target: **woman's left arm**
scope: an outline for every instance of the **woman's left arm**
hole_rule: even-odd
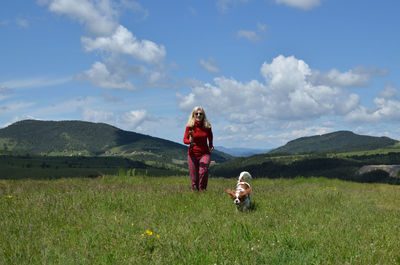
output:
[[[209,149],[212,151],[213,149],[214,151],[213,140],[213,135],[212,130],[210,127],[208,134]]]

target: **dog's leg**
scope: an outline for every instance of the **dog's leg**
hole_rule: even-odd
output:
[[[250,210],[250,203],[251,205],[250,199],[247,199],[246,202],[246,209],[249,210]]]

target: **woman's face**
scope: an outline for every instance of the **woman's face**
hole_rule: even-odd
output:
[[[197,121],[202,121],[204,117],[204,114],[201,109],[199,109],[194,112],[194,116]]]

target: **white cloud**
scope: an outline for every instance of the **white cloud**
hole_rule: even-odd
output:
[[[320,5],[321,1],[322,0],[276,0],[274,1],[278,4],[283,4],[291,7],[300,9],[305,10],[309,10],[315,7]],[[226,13],[232,6],[235,6],[239,3],[247,3],[251,1],[249,0],[217,0],[216,5],[218,10],[222,13]]]
[[[123,124],[124,124],[124,127],[130,128],[134,129],[139,127],[145,120],[150,118],[150,116],[148,115],[146,110],[142,109],[138,110],[132,110],[126,113],[122,114],[119,118],[119,119],[118,123]]]
[[[140,4],[139,2],[130,0],[121,0],[121,5],[123,9],[129,9],[135,12],[136,13],[142,14],[142,18],[143,20],[147,18],[149,15],[149,11]]]
[[[104,88],[111,89],[131,90],[135,90],[135,86],[125,77],[123,73],[115,72],[110,71],[105,64],[99,62],[95,62],[89,70],[76,74],[76,80],[89,81],[92,85]]]
[[[257,27],[259,31],[264,32],[267,30],[267,25],[259,23],[257,23]]]
[[[226,125],[223,129],[223,132],[228,135],[231,134],[242,133],[246,133],[248,131],[246,127],[241,125],[235,124],[228,124],[230,125]]]
[[[105,101],[115,103],[123,102],[124,100],[124,99],[117,97],[107,93],[104,93],[103,96],[105,100]]]
[[[333,131],[333,129],[329,127],[321,126],[312,126],[308,127],[305,127],[300,129],[288,130],[275,134],[266,135],[266,137],[265,138],[269,140],[275,146],[283,145],[292,140],[297,139],[301,137],[304,137],[316,135],[320,135],[328,133]]]
[[[28,108],[36,104],[32,102],[9,102],[6,104],[0,105],[0,112],[5,113],[11,113],[24,109]]]
[[[241,30],[239,30],[236,35],[238,39],[239,38],[245,38],[249,40],[254,42],[259,40],[260,38],[255,31]]]
[[[3,87],[11,89],[30,88],[54,86],[66,83],[72,80],[71,79],[70,77],[54,79],[50,79],[42,77],[36,77],[38,78],[33,78],[21,79],[11,80],[0,83],[0,87]]]
[[[217,0],[216,4],[217,8],[220,12],[224,13],[228,11],[231,5],[235,5],[241,2],[244,3],[246,3],[250,1],[248,0]]]
[[[200,60],[200,64],[203,68],[212,73],[218,73],[220,72],[219,68],[215,66],[215,59],[212,57],[211,57],[207,60],[209,61],[206,61],[202,59]]]
[[[12,90],[8,88],[4,87],[1,87],[0,85],[0,101],[1,101],[9,97],[9,96],[12,92]]]
[[[310,78],[314,83],[330,85],[330,86],[351,87],[361,87],[367,85],[373,76],[380,76],[386,74],[387,70],[379,70],[372,68],[357,67],[355,68],[343,73],[339,72],[337,69],[333,69],[326,73],[322,73],[318,71],[313,71]]]
[[[124,27],[120,25],[116,30],[111,36],[104,37],[100,37],[93,39],[86,37],[81,38],[83,44],[86,51],[92,51],[97,50],[119,54],[125,54],[129,55],[138,60],[143,61],[149,63],[160,63],[164,58],[166,54],[165,47],[148,40],[144,40],[140,41],[128,30]]]
[[[115,121],[115,117],[114,113],[102,110],[96,110],[85,108],[84,108],[81,113],[83,120],[89,121],[92,122],[97,122],[112,123]]]
[[[269,137],[274,138],[282,138],[287,139],[287,141],[294,139],[296,139],[302,137],[325,134],[330,132],[332,129],[328,127],[313,126],[302,129],[289,131],[290,132],[285,132],[281,133],[278,135],[269,136]]]
[[[79,97],[75,98],[69,99],[63,101],[55,102],[53,104],[45,106],[42,106],[31,113],[36,117],[39,117],[44,116],[43,115],[47,117],[50,115],[58,116],[62,116],[64,114],[70,114],[74,113],[79,112],[84,109],[88,107],[86,106],[98,104],[97,99],[92,97]]]
[[[116,10],[112,7],[112,4],[110,0],[51,0],[44,1],[42,0],[37,3],[43,5],[48,5],[50,11],[60,14],[64,14],[68,16],[73,19],[75,19],[84,24],[89,34],[97,35],[98,36],[111,34],[117,27],[118,23],[116,22],[117,14]]]
[[[400,101],[395,99],[390,99],[379,97],[374,99],[374,106],[370,108],[367,108],[363,106],[360,106],[356,109],[346,115],[346,120],[352,122],[368,122],[372,123],[377,122],[383,122],[400,121]]]
[[[148,83],[151,84],[157,84],[163,81],[165,77],[165,73],[164,73],[157,71],[152,71],[149,76],[148,79]]]
[[[350,94],[339,88],[326,85],[316,85],[309,81],[312,70],[304,61],[291,57],[278,56],[270,63],[265,62],[261,68],[261,73],[265,80],[265,84],[255,80],[246,83],[240,82],[232,78],[218,77],[214,79],[215,86],[208,83],[193,87],[188,95],[177,95],[180,108],[189,111],[194,105],[201,105],[216,115],[226,115],[232,122],[245,123],[260,121],[268,122],[273,121],[286,121],[307,120],[321,117],[325,115],[343,115],[355,109],[359,103],[359,97],[355,94]]]
[[[400,91],[396,89],[390,84],[386,84],[385,88],[379,93],[379,97],[381,98],[390,99],[400,99]]]
[[[240,30],[236,33],[236,37],[239,38],[244,38],[250,41],[255,42],[261,40],[265,35],[267,27],[265,24],[257,23],[257,30]]]
[[[284,4],[288,6],[305,10],[309,10],[319,5],[320,5],[320,0],[276,0],[276,3],[280,4]]]
[[[135,78],[135,83],[141,82],[145,85],[151,85],[168,86],[168,77],[163,65],[163,61],[166,56],[166,51],[165,47],[149,40],[139,40],[133,35],[131,31],[118,23],[119,12],[127,10],[133,10],[133,12],[143,14],[143,18],[147,17],[149,13],[138,1],[121,0],[120,2],[109,0],[37,0],[37,4],[49,6],[49,10],[58,14],[63,14],[84,24],[90,36],[81,36],[81,42],[86,52],[98,52],[97,54],[102,56],[103,62],[95,62],[89,70],[75,74],[75,78],[79,80],[89,82],[93,85],[105,88],[112,89],[135,90],[135,86],[132,82],[132,78]],[[133,57],[136,61],[132,62]],[[147,64],[145,67],[143,63]]]

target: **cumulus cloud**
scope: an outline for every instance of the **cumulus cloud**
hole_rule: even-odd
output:
[[[48,6],[49,10],[60,15],[65,15],[82,23],[85,27],[89,36],[81,36],[81,42],[83,47],[86,52],[96,52],[102,56],[103,62],[95,62],[89,70],[76,74],[74,78],[88,82],[95,86],[111,89],[136,90],[132,82],[134,78],[136,83],[145,80],[144,84],[156,85],[163,85],[167,84],[167,74],[163,69],[163,61],[166,55],[166,50],[164,46],[149,40],[143,39],[144,40],[137,39],[131,31],[118,23],[119,13],[126,10],[131,10],[135,13],[143,14],[143,19],[149,15],[148,10],[142,7],[140,3],[136,1],[121,0],[119,2],[111,0],[37,0],[37,4]]]
[[[271,63],[265,62],[262,66],[260,72],[266,82],[261,82],[254,80],[244,83],[231,78],[219,77],[214,79],[215,85],[208,83],[192,87],[190,93],[186,95],[178,94],[179,108],[189,111],[195,105],[201,105],[216,115],[226,115],[231,121],[239,123],[262,121],[289,121],[314,119],[327,115],[343,115],[355,109],[359,103],[358,95],[349,93],[337,87],[312,83],[309,78],[313,70],[303,61],[292,56],[286,57],[281,55],[275,58]]]
[[[218,73],[220,72],[219,68],[215,66],[215,59],[212,57],[211,57],[206,61],[202,59],[200,60],[200,64],[203,68],[212,73]]]
[[[137,40],[135,36],[131,32],[121,25],[120,25],[112,35],[104,37],[100,37],[93,39],[86,37],[82,37],[81,40],[86,51],[92,51],[97,50],[119,54],[125,54],[129,55],[138,60],[143,61],[149,63],[157,63],[162,61],[166,54],[165,47],[148,40]]]
[[[276,0],[276,3],[281,4],[283,4],[292,7],[305,10],[309,10],[319,5],[320,5],[320,0]]]
[[[400,108],[399,91],[391,86],[392,85],[387,85],[385,89],[379,93],[378,97],[374,99],[374,106],[369,108],[362,106],[360,106],[349,113],[345,117],[347,121],[354,122],[367,122],[371,123],[376,122],[381,122],[400,121]]]
[[[395,88],[390,84],[386,84],[385,88],[379,93],[379,97],[381,98],[388,99],[400,99],[400,91]]]
[[[333,69],[326,73],[322,73],[318,71],[314,70],[310,78],[314,83],[319,84],[324,84],[332,86],[348,87],[352,88],[357,87],[361,87],[367,85],[372,77],[384,75],[388,72],[385,70],[380,70],[373,68],[357,67],[355,68],[343,73],[339,72],[337,69]]]
[[[149,114],[147,114],[147,111],[143,109],[139,109],[141,110],[132,110],[128,112],[123,114],[119,117],[119,121],[118,123],[124,124],[124,127],[132,128],[134,129],[139,127],[145,120],[150,118]]]
[[[106,65],[100,62],[95,62],[89,70],[76,74],[76,80],[86,81],[90,82],[92,85],[104,88],[111,89],[132,90],[136,89],[134,85],[125,77],[123,73],[116,72],[112,72]]]
[[[118,25],[116,21],[117,17],[117,11],[113,8],[110,0],[103,0],[99,1],[91,0],[41,0],[37,2],[42,5],[48,5],[49,10],[58,14],[66,15],[71,18],[77,20],[85,25],[87,30],[89,34],[99,36],[104,35],[108,35],[115,31]]]
[[[152,120],[152,116],[148,114],[146,110],[142,109],[136,110],[132,110],[119,114],[115,114],[114,112],[95,108],[83,107],[85,108],[81,108],[81,113],[82,119],[87,121],[94,122],[101,122],[115,125],[119,128],[127,129],[131,130],[141,130],[140,126],[146,121]]]

